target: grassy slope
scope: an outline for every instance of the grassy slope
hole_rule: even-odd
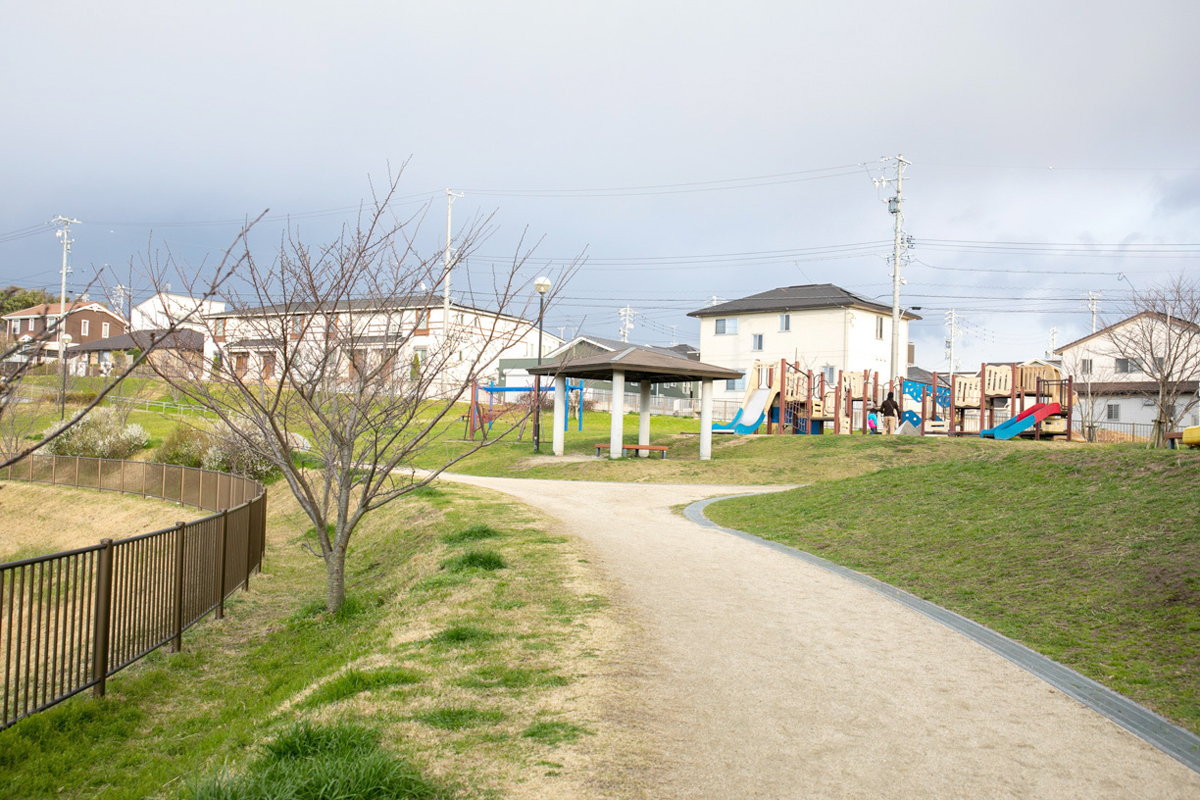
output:
[[[191,509],[182,509],[175,504],[153,499],[52,486],[0,480],[0,561],[11,561],[96,544],[103,538],[122,538],[169,527],[179,520],[199,516]]]
[[[1200,454],[1106,447],[1011,450],[998,446],[948,462],[889,469],[871,475],[794,490],[782,495],[724,501],[707,509],[713,520],[812,552],[904,588],[991,627],[1131,697],[1196,732],[1200,732],[1200,526],[1195,521],[1200,493]]]
[[[552,795],[558,782],[586,779],[563,768],[597,728],[584,710],[591,626],[605,602],[579,580],[568,542],[545,533],[545,522],[520,507],[475,489],[447,487],[394,503],[372,517],[357,537],[348,562],[350,599],[341,620],[330,619],[322,610],[323,566],[301,548],[306,524],[291,499],[272,491],[266,574],[252,577],[252,592],[234,596],[225,622],[204,622],[185,633],[185,652],[174,656],[162,650],[114,677],[104,702],[81,696],[0,732],[0,797],[172,797],[181,785],[227,763],[236,770],[254,759],[257,744],[296,720],[361,721],[383,732],[385,746],[413,760],[436,784],[473,796],[519,785],[542,785]],[[483,522],[500,532],[500,537],[458,544],[443,544],[440,537]],[[496,554],[507,566],[494,570],[466,567],[455,572],[455,557],[474,550]]]

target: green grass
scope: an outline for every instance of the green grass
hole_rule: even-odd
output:
[[[503,556],[493,550],[473,549],[442,562],[444,567],[451,572],[465,572],[471,570],[494,571],[506,568],[507,563]]]
[[[495,724],[504,719],[504,713],[493,710],[481,710],[474,707],[448,707],[434,710],[420,714],[414,715],[414,719],[436,728],[451,731],[455,731],[486,724]]]
[[[529,726],[522,732],[522,736],[540,741],[552,747],[565,742],[574,742],[582,735],[590,735],[590,731],[571,723],[552,721],[542,721]]]
[[[357,725],[342,723],[324,726],[301,722],[291,726],[261,747],[259,755],[241,771],[226,770],[186,787],[182,793],[184,800],[361,800],[421,800],[451,797],[450,791],[427,780],[407,760],[387,751],[379,743],[379,733]]]
[[[483,524],[475,524],[468,527],[442,537],[441,541],[446,544],[463,544],[502,537],[502,533],[489,525]]]
[[[891,583],[991,627],[1119,691],[1200,734],[1200,526],[1195,523],[1200,492],[1200,453],[1094,446],[1042,449],[993,449],[941,463],[892,468],[861,477],[794,490],[783,494],[730,500],[711,505],[706,513],[715,521],[809,551]]]
[[[303,706],[313,706],[331,703],[369,691],[375,691],[399,685],[419,684],[426,676],[417,670],[400,668],[384,668],[367,671],[352,668],[341,675],[323,684],[305,699]]]
[[[266,573],[251,579],[252,592],[236,594],[227,602],[224,622],[203,621],[185,633],[183,653],[156,652],[111,678],[104,701],[82,695],[0,732],[0,797],[44,798],[241,797],[305,796],[307,780],[332,779],[330,759],[315,755],[294,773],[279,766],[263,750],[291,725],[365,725],[378,733],[380,745],[346,768],[347,775],[399,775],[432,792],[413,796],[444,796],[446,785],[469,796],[514,782],[543,779],[547,745],[522,737],[521,731],[549,713],[583,724],[570,698],[550,697],[562,684],[554,675],[578,675],[588,617],[604,607],[569,585],[573,559],[563,542],[547,536],[546,522],[525,508],[484,490],[451,486],[398,501],[368,517],[352,542],[347,561],[348,600],[336,617],[323,606],[324,567],[302,547],[310,524],[281,484],[270,491]],[[452,575],[439,566],[464,552],[460,546],[442,544],[442,538],[481,525],[505,532],[488,546],[508,566],[502,573],[473,567]],[[439,710],[474,708],[480,715],[461,717],[456,729],[449,714],[438,728]],[[290,794],[271,794],[258,773],[268,774]],[[453,583],[433,584],[433,577],[454,578]]]

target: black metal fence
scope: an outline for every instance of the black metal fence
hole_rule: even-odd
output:
[[[265,545],[266,493],[260,482],[225,473],[171,465],[35,454],[1,471],[0,479],[55,484],[159,498],[217,512],[194,522],[180,522],[171,528],[63,552],[0,564],[0,730],[89,688],[102,697],[108,677],[166,643],[178,652],[184,631],[211,612],[221,619],[226,598],[239,587],[248,589],[250,574],[261,566]]]

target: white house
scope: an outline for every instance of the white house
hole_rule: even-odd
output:
[[[700,359],[707,363],[748,372],[755,361],[779,361],[785,359],[815,373],[824,372],[828,381],[836,380],[837,371],[878,372],[885,380],[890,372],[892,320],[891,308],[828,283],[785,287],[703,308],[688,314],[700,320]],[[715,396],[719,400],[741,399],[745,380],[720,382]],[[913,352],[908,344],[908,322],[921,318],[909,312],[902,314],[900,340],[911,364]]]
[[[174,324],[183,328],[200,332],[204,337],[204,364],[211,364],[218,350],[204,318],[226,311],[226,303],[215,300],[198,300],[192,297],[159,292],[131,309],[130,326],[131,331],[159,331],[167,329]]]
[[[1074,375],[1078,402],[1076,414],[1087,424],[1126,423],[1152,425],[1157,415],[1158,386],[1163,381],[1169,381],[1178,396],[1170,413],[1170,427],[1200,424],[1197,401],[1198,381],[1200,377],[1200,330],[1192,323],[1148,310],[1123,320],[1054,350],[1062,358],[1063,372]]]
[[[463,385],[474,365],[480,380],[497,380],[496,362],[501,358],[537,358],[538,329],[534,321],[451,302],[447,321],[442,304],[423,297],[382,304],[373,300],[352,300],[321,307],[310,303],[219,312],[207,315],[206,321],[216,349],[229,371],[243,378],[279,381],[285,350],[300,354],[293,362],[294,368],[303,369],[309,361],[313,369],[328,376],[331,358],[337,358],[333,369],[349,378],[354,372],[386,365],[390,374],[417,369],[428,361],[437,364],[439,385],[448,393]],[[561,344],[558,337],[542,332],[543,356]]]

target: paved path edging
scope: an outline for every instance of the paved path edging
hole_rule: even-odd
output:
[[[706,517],[703,510],[712,502],[757,494],[747,493],[710,498],[692,503],[683,509],[685,516],[694,523],[767,547],[843,577],[874,591],[963,635],[1048,683],[1056,689],[1084,704],[1193,770],[1200,773],[1200,738],[1120,694],[1085,676],[1009,638],[958,614],[876,579],[807,552],[741,531],[721,526]]]

